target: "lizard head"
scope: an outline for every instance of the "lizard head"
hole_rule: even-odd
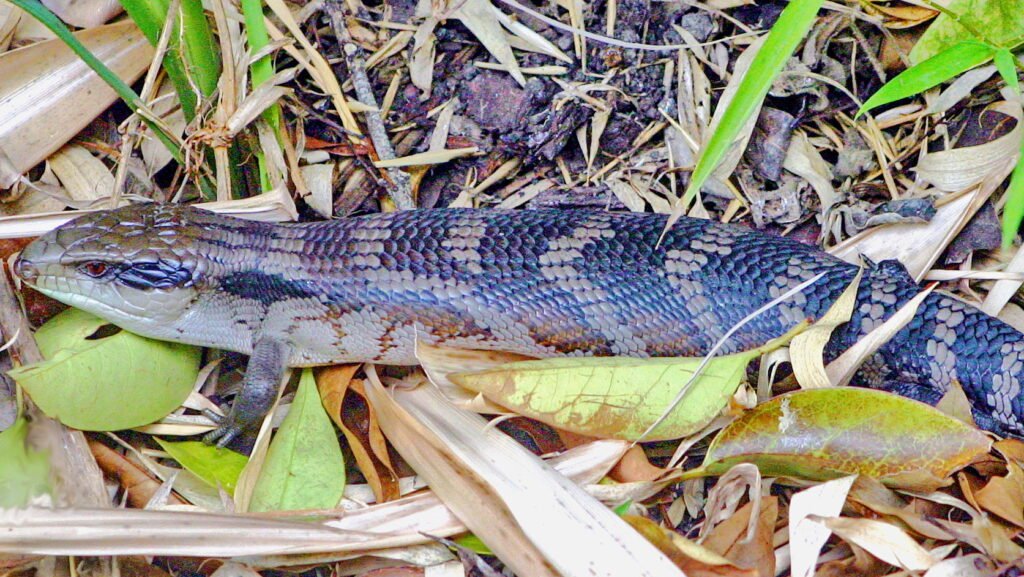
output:
[[[209,264],[195,249],[195,230],[210,216],[204,211],[184,206],[142,204],[84,215],[40,237],[25,248],[14,265],[14,272],[27,283],[48,296],[106,319],[135,332],[154,335],[161,332],[160,328],[180,319],[192,304]]]

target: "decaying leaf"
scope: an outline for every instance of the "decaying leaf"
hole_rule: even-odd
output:
[[[714,440],[701,467],[687,475],[721,474],[738,462],[756,463],[764,475],[824,480],[855,473],[871,476],[890,486],[930,491],[950,483],[949,475],[986,454],[992,441],[981,432],[925,404],[886,392],[849,387],[804,390],[779,396],[748,411],[724,429]]]
[[[19,173],[27,171],[71,139],[116,99],[114,91],[60,40],[50,40],[0,55],[0,151]],[[125,21],[79,32],[75,36],[114,72],[129,83],[137,79],[148,66],[154,50],[133,22]],[[14,182],[0,180],[0,188],[10,187]]]
[[[804,332],[794,337],[790,345],[790,358],[797,381],[804,388],[819,388],[833,385],[824,365],[823,352],[834,330],[840,325],[849,321],[855,305],[863,269],[860,269],[848,286],[823,316]]]

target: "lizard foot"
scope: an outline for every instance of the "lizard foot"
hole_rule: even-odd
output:
[[[211,410],[204,410],[203,414],[217,424],[217,428],[203,436],[203,442],[209,445],[215,444],[218,448],[224,448],[233,440],[244,432],[243,426],[230,413],[227,416],[216,413]]]

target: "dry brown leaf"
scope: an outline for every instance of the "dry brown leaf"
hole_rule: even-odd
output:
[[[853,475],[833,480],[813,486],[792,496],[789,508],[789,520],[791,571],[792,577],[812,577],[822,548],[831,534],[831,530],[808,518],[813,515],[821,518],[838,516],[841,512],[847,496],[857,476]]]
[[[1024,528],[1024,469],[1019,465],[1013,462],[1007,462],[1008,474],[1003,477],[994,477],[981,489],[974,493],[974,498],[981,507],[1012,523],[1020,528]]]
[[[728,519],[716,526],[701,543],[706,548],[728,559],[738,567],[751,570],[759,577],[773,577],[775,573],[775,560],[773,542],[776,521],[779,513],[778,498],[773,496],[760,497],[759,506],[755,507],[753,503],[747,503]],[[748,525],[755,527],[753,536],[748,536]],[[756,519],[750,519],[754,514],[758,515]]]
[[[931,553],[920,545],[903,530],[886,522],[870,519],[840,517],[826,518],[812,516],[808,518],[821,523],[842,539],[861,547],[879,559],[895,567],[913,571],[926,571],[938,561]]]
[[[470,156],[478,153],[479,149],[475,146],[461,148],[432,151],[414,154],[403,157],[386,160],[379,160],[374,162],[374,166],[381,168],[410,167],[427,165],[442,164],[458,158]]]
[[[380,417],[380,424],[395,447],[457,515],[518,575],[553,576],[682,575],[670,561],[628,527],[617,516],[503,434],[488,426],[482,418],[456,408],[431,386],[385,390],[371,369],[367,392]]]
[[[6,2],[0,2],[0,52],[6,51],[14,37],[14,33],[24,13],[18,8]]]
[[[1020,153],[1021,140],[1024,135],[1024,122],[1020,104],[1004,101],[992,105],[991,109],[1013,117],[1018,121],[1010,132],[989,142],[975,146],[957,148],[926,154],[915,167],[919,177],[941,190],[951,192],[958,192],[980,183],[995,174],[1000,174],[1014,166]]]
[[[808,181],[818,197],[821,208],[821,214],[827,214],[829,208],[839,201],[839,197],[832,185],[832,171],[819,152],[810,142],[804,130],[796,130],[793,135],[782,167]]]
[[[66,23],[78,28],[91,28],[103,24],[124,10],[118,0],[41,0],[44,5]]]
[[[400,497],[398,480],[372,407],[367,405],[366,421],[365,426],[351,427],[346,421],[346,411],[343,410],[345,398],[350,389],[359,396],[364,396],[361,385],[352,380],[360,364],[327,367],[318,373],[316,380],[324,408],[335,424],[343,433],[360,469],[371,488],[377,503],[392,501]]]
[[[1021,287],[1022,281],[1014,279],[997,280],[990,290],[980,308],[984,312],[990,315],[997,316]],[[1012,273],[1024,273],[1024,245],[1016,251],[1010,262],[1006,266],[1003,272]]]
[[[959,382],[954,380],[935,407],[944,413],[973,426],[976,425],[973,417],[971,404]]]
[[[789,346],[789,354],[795,376],[801,388],[817,388],[833,386],[824,364],[823,352],[834,330],[839,326],[848,322],[855,306],[859,287],[863,272],[862,267],[848,286],[821,318],[805,331],[794,337]]]
[[[324,218],[333,218],[333,200],[335,163],[329,161],[325,163],[304,165],[300,169],[310,191],[309,195],[304,198],[307,205]]]
[[[71,139],[116,99],[114,91],[61,41],[51,40],[0,55],[0,151],[18,173],[25,173]],[[90,51],[126,82],[131,83],[150,66],[153,49],[132,21],[127,21],[78,32],[76,36]],[[14,182],[8,178],[0,182],[0,188],[10,187]]]
[[[512,49],[507,40],[506,35],[495,13],[494,7],[486,0],[459,0],[453,4],[457,7],[444,16],[450,18],[456,18],[462,22],[497,60],[508,68],[510,74],[521,86],[525,86],[526,80],[520,69]]]
[[[669,558],[689,577],[757,577],[757,571],[752,569],[744,569],[736,566],[728,559],[684,537],[673,531],[660,526],[645,517],[626,515],[623,519]]]
[[[114,176],[103,162],[91,154],[87,149],[77,144],[68,144],[49,157],[48,161],[55,175],[60,181],[71,200],[81,201],[85,204],[98,199],[110,196],[111,192],[114,188]]]

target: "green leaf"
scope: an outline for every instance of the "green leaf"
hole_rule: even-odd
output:
[[[709,447],[704,463],[699,469],[687,472],[687,476],[721,475],[737,463],[754,463],[763,475],[825,480],[856,473],[872,477],[890,486],[930,491],[949,482],[949,475],[987,453],[992,441],[978,430],[925,404],[883,391],[849,387],[804,390],[779,396],[745,413],[721,432]]]
[[[50,464],[46,453],[29,449],[27,445],[28,422],[23,418],[18,418],[11,427],[0,433],[0,476],[0,508],[13,508],[25,506],[32,498],[51,493],[50,481]]]
[[[124,429],[152,423],[179,407],[192,390],[198,373],[200,348],[149,339],[118,329],[103,320],[76,309],[69,309],[52,319],[37,331],[36,340],[47,361],[14,369],[8,372],[46,414],[69,426],[84,430],[107,431]],[[117,331],[105,337],[103,330]]]
[[[1006,49],[999,49],[994,56],[994,63],[1002,78],[1018,97],[1021,95],[1016,66],[1016,58],[1010,50]]]
[[[221,488],[233,495],[238,478],[248,461],[246,456],[231,450],[196,441],[174,442],[167,441],[157,438],[156,440],[165,451],[183,467],[211,486]]]
[[[730,149],[746,122],[758,109],[776,78],[813,23],[824,0],[791,0],[770,31],[762,47],[756,56],[723,115],[717,129],[703,148],[683,197],[674,210],[669,226],[676,220],[689,205]]]
[[[494,555],[493,551],[474,534],[468,533],[453,540],[458,545],[467,549],[479,555]]]
[[[251,512],[308,509],[323,509],[335,507],[343,495],[345,484],[345,464],[335,429],[321,402],[311,370],[305,369],[302,374],[298,388],[289,412],[272,442],[264,465],[254,488],[250,508]]]
[[[874,108],[900,100],[920,93],[955,77],[964,72],[987,62],[997,52],[993,47],[974,41],[968,41],[953,45],[925,61],[911,67],[886,83],[867,100],[858,111],[858,115]]]
[[[1006,200],[1003,211],[1002,234],[1002,244],[1005,249],[1011,247],[1024,217],[1024,143],[1022,143],[1022,153],[1015,167],[1005,196]]]
[[[934,20],[915,45],[909,55],[912,66],[929,59],[962,41],[973,41],[985,43],[996,47],[1012,49],[1024,42],[1024,0],[954,0],[946,6],[946,10]]]
[[[660,358],[642,359],[622,357],[588,358],[556,358],[508,363],[488,370],[448,375],[451,381],[465,388],[480,393],[490,401],[557,428],[595,437],[636,440],[658,421],[672,405],[681,389],[689,384],[689,389],[675,410],[643,438],[650,441],[680,438],[701,429],[720,413],[745,377],[747,364],[766,350],[782,343],[774,342],[765,347],[710,359],[697,379],[690,381],[704,358]]]

